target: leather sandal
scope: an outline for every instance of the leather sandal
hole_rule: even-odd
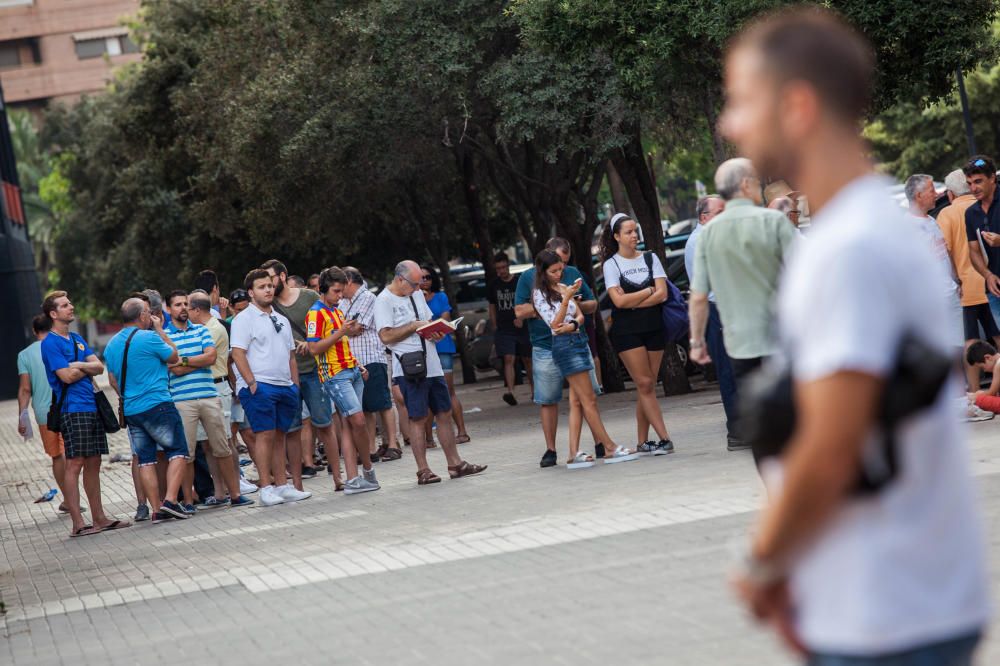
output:
[[[480,473],[486,470],[489,465],[477,465],[462,461],[458,466],[448,466],[450,478],[454,479]]]
[[[371,462],[379,462],[385,455],[388,450],[388,445],[382,444],[377,448],[375,452],[370,455]]]
[[[428,467],[417,472],[418,485],[426,485],[441,482],[441,478],[432,472]]]
[[[381,460],[383,462],[393,461],[401,459],[402,455],[402,451],[400,449],[388,448],[386,452],[382,455]]]

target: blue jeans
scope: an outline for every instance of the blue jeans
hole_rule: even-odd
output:
[[[324,428],[332,424],[333,411],[325,391],[319,378],[318,371],[314,370],[313,372],[300,374],[300,391],[301,399],[308,410],[308,416],[315,427]],[[288,432],[296,432],[301,430],[303,417],[301,408],[296,413]]]
[[[995,296],[987,290],[988,302],[995,321],[1000,325],[1000,298]]]
[[[535,345],[532,349],[532,372],[534,389],[533,400],[535,404],[542,406],[558,404],[562,400],[564,376],[555,363],[552,350]],[[597,395],[601,395],[602,391],[597,382],[596,374],[591,358],[590,375],[592,387]]]
[[[594,368],[588,341],[584,333],[577,332],[568,334],[553,336],[552,359],[562,376],[567,377],[583,372],[587,372]]]
[[[727,433],[730,438],[739,439],[737,428],[738,413],[737,408],[737,387],[731,364],[724,345],[722,323],[717,307],[714,303],[710,303],[706,334],[706,345],[713,362],[718,380],[720,392],[727,421]]]
[[[188,447],[182,420],[173,402],[164,402],[146,411],[126,417],[132,448],[140,466],[156,464],[158,447],[164,452],[168,460],[188,457]]]
[[[351,416],[363,410],[362,402],[365,385],[358,367],[343,370],[326,381],[323,386],[336,408],[338,413],[345,417]]]
[[[808,666],[971,666],[973,653],[981,637],[979,631],[970,635],[926,645],[898,653],[874,657],[850,656],[822,654],[811,654],[807,662]]]

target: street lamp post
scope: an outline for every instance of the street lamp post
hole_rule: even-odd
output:
[[[963,74],[960,66],[956,70],[956,78],[960,99],[970,155],[974,155],[978,153],[976,146],[972,122],[969,107],[968,100],[965,88]]]

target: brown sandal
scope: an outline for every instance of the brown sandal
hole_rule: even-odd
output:
[[[462,444],[470,442],[471,440],[470,435],[469,437],[466,433],[465,435],[458,435],[456,438],[456,444]]]
[[[393,461],[401,459],[402,455],[402,451],[400,449],[388,448],[384,454],[382,455],[381,460],[383,462]]]
[[[418,485],[426,485],[441,482],[441,478],[432,472],[429,468],[417,471]]]
[[[378,447],[374,453],[370,454],[370,458],[371,462],[378,462],[381,460],[388,450],[388,446],[384,444]]]
[[[487,469],[488,465],[479,465],[471,464],[466,461],[462,461],[458,466],[448,466],[450,478],[454,479],[480,473]]]

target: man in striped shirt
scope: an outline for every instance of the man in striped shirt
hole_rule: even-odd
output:
[[[348,450],[346,437],[342,440],[345,469],[348,479],[344,488],[345,495],[374,491],[380,489],[371,463],[371,453],[366,422],[362,407],[364,382],[367,372],[357,361],[352,353],[348,337],[361,331],[356,319],[346,320],[338,308],[347,278],[342,268],[330,267],[320,273],[320,299],[311,307],[306,318],[306,331],[309,350],[316,358],[320,380],[353,437],[353,446],[364,467],[364,476],[358,474],[356,457]]]
[[[184,508],[189,513],[194,513],[193,498],[194,463],[199,421],[208,436],[206,454],[218,459],[231,458],[232,452],[224,417],[222,404],[214,383],[211,369],[217,358],[217,351],[211,334],[206,327],[189,321],[187,292],[180,290],[170,292],[166,302],[171,318],[171,324],[165,331],[176,347],[180,358],[178,363],[170,367],[169,391],[183,422],[189,457],[183,486]],[[231,498],[238,502],[242,500],[236,473],[231,463],[219,465],[219,471]],[[206,498],[206,508],[218,508],[226,505],[224,498]]]

